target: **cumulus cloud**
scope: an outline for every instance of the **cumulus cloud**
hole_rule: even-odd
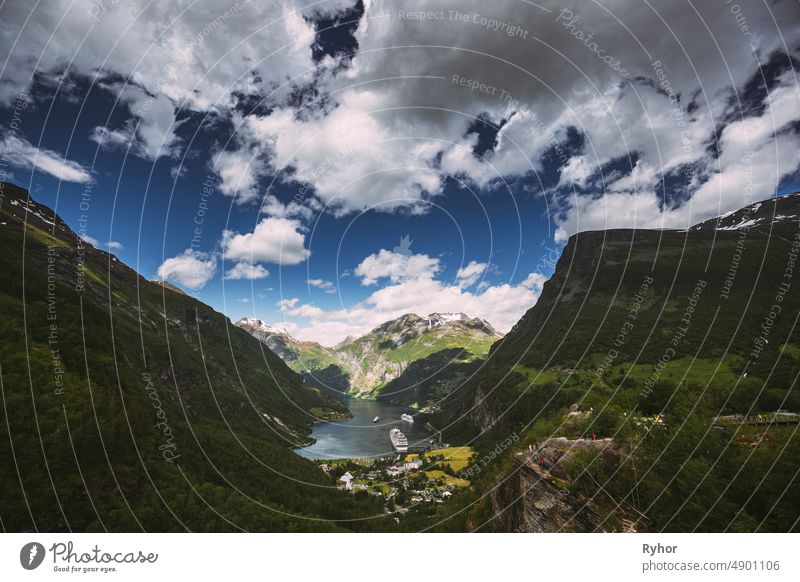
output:
[[[173,156],[179,154],[178,139],[175,133],[177,126],[174,117],[174,106],[167,96],[157,93],[150,93],[135,85],[115,83],[103,86],[116,95],[119,101],[127,106],[133,117],[122,127],[114,129],[99,125],[93,129],[89,137],[100,146],[107,149],[130,147],[132,152],[148,160],[155,160],[163,156]]]
[[[311,287],[319,288],[327,293],[331,294],[336,292],[336,287],[333,282],[321,279],[315,278],[313,279],[308,279],[307,282]]]
[[[425,201],[442,193],[443,177],[450,173],[484,188],[496,180],[542,171],[544,155],[570,125],[585,137],[585,146],[560,169],[561,186],[587,188],[570,199],[555,191],[560,236],[568,236],[584,206],[594,208],[607,193],[615,205],[625,193],[638,218],[669,223],[653,204],[633,199],[653,190],[663,176],[691,163],[697,171],[689,193],[727,171],[708,167],[709,145],[722,135],[730,152],[747,132],[749,149],[760,150],[784,112],[793,122],[800,118],[793,78],[785,80],[783,95],[774,92],[768,108],[776,116],[728,130],[731,115],[750,117],[744,86],[777,51],[797,50],[800,28],[789,25],[800,17],[797,2],[761,3],[734,15],[728,5],[699,3],[690,10],[676,3],[647,4],[625,0],[567,5],[554,1],[489,3],[446,0],[437,6],[444,18],[424,23],[402,15],[431,9],[427,0],[371,0],[355,33],[359,51],[345,63],[329,56],[315,63],[312,50],[316,39],[312,18],[352,8],[354,0],[338,0],[310,6],[297,0],[274,3],[211,1],[186,6],[142,0],[102,4],[89,0],[58,0],[32,9],[21,3],[5,3],[0,21],[0,48],[8,58],[0,100],[8,104],[31,81],[34,64],[40,77],[59,77],[69,62],[71,73],[99,79],[131,79],[101,84],[116,93],[129,116],[122,125],[94,128],[92,138],[112,147],[133,143],[135,152],[149,159],[178,152],[174,112],[181,109],[218,114],[236,126],[234,140],[214,152],[213,168],[220,174],[219,191],[246,203],[257,198],[263,180],[295,181],[308,186],[308,194],[339,215],[368,208],[425,210]],[[593,174],[617,158],[636,155],[641,176],[617,176],[611,192],[589,183]],[[495,120],[499,128],[492,147],[475,157],[477,118]],[[267,106],[246,117],[237,106],[251,98],[264,99]],[[270,203],[267,215],[307,219],[302,215]],[[747,200],[765,195],[781,177],[776,174]],[[625,76],[601,58],[596,48],[626,68]],[[774,159],[756,158],[768,166],[792,164]],[[716,205],[727,206],[727,192],[718,192]],[[592,44],[579,40],[591,34]]]
[[[307,304],[299,304],[299,298],[292,298],[290,299],[284,299],[277,302],[280,311],[286,316],[295,317],[303,319],[314,318],[322,316],[325,312],[321,308]]]
[[[294,218],[302,220],[308,220],[312,218],[313,214],[313,210],[308,206],[302,204],[295,200],[285,203],[281,202],[277,197],[270,193],[263,197],[261,208],[262,213],[271,216],[281,218]]]
[[[457,272],[456,277],[460,286],[466,288],[474,285],[485,272],[489,264],[471,261],[464,267],[460,268]]]
[[[80,235],[81,239],[88,243],[97,248],[104,246],[111,251],[119,251],[124,250],[123,244],[117,241],[109,241],[105,243],[102,243],[95,238],[87,234],[82,234],[84,235]]]
[[[261,220],[256,226],[253,232],[242,234],[228,230],[224,231],[221,242],[224,258],[254,264],[259,262],[272,263],[282,265],[294,265],[304,262],[311,253],[305,248],[305,236],[301,230],[301,226],[297,221],[285,218],[268,217]]]
[[[424,254],[405,254],[381,249],[379,252],[368,256],[355,268],[354,274],[362,278],[362,284],[367,286],[376,284],[380,279],[388,279],[394,282],[399,282],[407,279],[433,277],[440,269],[439,259],[430,257]]]
[[[32,171],[36,170],[65,181],[83,183],[89,182],[93,179],[88,170],[76,162],[70,160],[51,150],[38,148],[23,138],[17,136],[12,132],[0,127],[5,134],[2,143],[5,160],[16,167]]]
[[[0,102],[11,103],[22,89],[29,86],[34,73],[57,78],[69,64],[70,73],[94,78],[124,78],[154,97],[120,95],[130,110],[130,119],[137,127],[137,137],[144,146],[136,152],[150,159],[169,151],[174,144],[174,108],[181,107],[197,111],[224,110],[237,104],[237,95],[252,95],[296,77],[314,66],[311,49],[314,39],[314,26],[304,16],[306,3],[296,0],[273,3],[212,0],[187,6],[179,3],[153,3],[146,0],[101,3],[94,0],[55,0],[44,5],[4,3],[0,23],[0,53],[6,62],[0,87]]]
[[[520,284],[520,286],[530,289],[536,292],[541,292],[542,288],[544,284],[547,280],[547,276],[539,272],[533,272],[528,275]]]
[[[599,187],[597,193],[569,197],[556,218],[555,240],[562,242],[577,231],[616,228],[684,228],[770,196],[785,177],[796,172],[800,163],[800,136],[792,127],[800,117],[800,95],[796,86],[790,83],[791,74],[763,97],[764,113],[730,122],[722,130],[718,144],[720,152],[718,159],[708,159],[707,153],[703,159],[676,158],[673,167],[689,161],[697,165],[695,170],[699,179],[693,182],[690,197],[680,205],[665,203],[660,181],[661,173],[657,167],[639,159],[631,172]]]
[[[283,177],[312,186],[314,194],[333,211],[340,214],[371,208],[384,211],[416,205],[428,195],[434,195],[441,191],[440,173],[435,169],[435,159],[439,151],[435,146],[412,138],[404,139],[380,111],[385,105],[382,95],[368,90],[346,92],[333,112],[321,112],[298,119],[295,111],[289,108],[280,109],[263,116],[252,115],[246,119],[243,134],[251,144],[266,143],[271,154],[269,166]],[[418,127],[423,134],[426,128]]]
[[[325,345],[334,345],[349,335],[361,335],[386,321],[407,313],[427,314],[435,312],[463,312],[471,316],[485,319],[502,332],[508,331],[528,309],[534,305],[541,291],[546,276],[539,273],[531,273],[519,284],[502,283],[486,285],[473,292],[466,290],[465,280],[479,277],[487,270],[487,264],[473,261],[458,271],[462,274],[452,285],[435,278],[441,266],[438,260],[423,254],[399,256],[384,250],[366,258],[356,270],[356,274],[363,277],[364,285],[371,285],[380,280],[386,281],[386,285],[374,291],[364,300],[348,308],[328,310],[302,302],[296,297],[283,299],[277,304],[284,317],[301,319],[301,323],[288,321],[296,325],[294,335],[299,338],[320,342]],[[393,278],[390,273],[400,273]]]
[[[191,290],[198,290],[204,287],[213,277],[216,271],[217,258],[212,255],[191,249],[187,249],[175,257],[166,259],[158,268],[157,275],[161,280],[177,284]]]
[[[261,265],[254,265],[244,262],[240,262],[235,264],[232,268],[225,271],[224,279],[229,280],[239,280],[243,279],[252,280],[265,278],[269,276],[269,271]]]
[[[220,180],[217,187],[223,194],[233,197],[240,203],[246,203],[255,199],[258,194],[258,181],[262,174],[262,167],[258,161],[259,153],[258,148],[243,149],[220,151],[213,156],[212,168],[217,174]]]
[[[297,338],[320,342],[324,345],[334,345],[349,335],[361,335],[384,322],[410,312],[424,315],[435,312],[463,312],[471,316],[485,319],[501,332],[507,332],[536,301],[542,289],[524,285],[501,284],[490,285],[480,292],[468,292],[458,285],[449,285],[430,277],[417,277],[386,286],[374,292],[363,301],[349,308],[328,311],[312,305],[300,304],[296,297],[281,310],[285,316],[303,318],[311,321],[298,326],[294,333]]]

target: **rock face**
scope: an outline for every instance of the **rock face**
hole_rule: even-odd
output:
[[[235,325],[245,330],[258,339],[272,351],[287,363],[294,370],[301,373],[311,370],[322,369],[336,361],[332,350],[324,347],[317,343],[298,340],[291,336],[289,332],[284,328],[266,323],[259,319],[253,318],[241,318]]]
[[[616,520],[603,520],[604,511],[598,509],[598,502],[607,500],[589,499],[571,492],[569,478],[566,468],[570,460],[577,452],[591,448],[599,450],[602,462],[614,465],[619,463],[620,455],[608,439],[595,441],[554,438],[541,443],[537,449],[516,454],[512,471],[492,495],[494,514],[498,516],[494,521],[494,530],[521,533],[567,533],[603,531],[635,531],[634,522],[628,515],[634,511],[628,507],[616,507]]]
[[[285,329],[268,324],[259,319],[251,318],[244,318],[237,321],[235,325],[248,331],[268,347],[281,358],[288,363],[298,360],[298,355],[297,350],[293,349],[292,344],[296,342]]]

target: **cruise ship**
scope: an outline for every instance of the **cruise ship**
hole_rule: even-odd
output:
[[[400,415],[401,420],[406,422],[413,423],[414,421],[413,417],[410,415],[405,413]]]
[[[397,428],[392,428],[389,433],[390,439],[392,444],[394,448],[397,452],[407,452],[408,448],[408,442],[406,436]]]

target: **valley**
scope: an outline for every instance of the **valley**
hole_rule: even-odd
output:
[[[236,322],[236,326],[246,330],[277,354],[293,369],[304,376],[308,383],[334,394],[342,394],[358,398],[390,400],[383,394],[387,385],[402,377],[413,363],[429,361],[428,365],[439,366],[442,357],[450,357],[454,365],[471,362],[479,362],[489,351],[493,343],[503,337],[488,322],[459,313],[433,313],[424,318],[414,314],[407,314],[382,324],[363,336],[348,339],[336,346],[329,348],[316,343],[296,340],[285,330],[254,318],[244,318]],[[415,397],[401,396],[399,385],[394,385],[390,392],[396,396],[395,401],[419,409],[430,409],[443,397]]]
[[[686,230],[587,231],[570,238],[538,301],[504,337],[486,322],[461,313],[405,314],[332,348],[297,340],[282,329],[249,317],[232,324],[224,315],[171,286],[146,280],[111,254],[85,243],[51,210],[5,182],[1,204],[5,278],[0,282],[3,407],[1,434],[15,436],[0,449],[4,465],[19,468],[2,474],[4,525],[13,529],[133,529],[215,531],[236,530],[203,502],[211,501],[248,530],[402,531],[787,531],[796,528],[800,463],[799,410],[800,338],[796,324],[800,301],[794,270],[800,251],[800,194],[768,200]],[[407,433],[409,451],[394,451],[387,434],[394,427]],[[35,415],[38,430],[23,421]],[[23,492],[37,492],[29,506]],[[47,470],[60,475],[52,485]]]

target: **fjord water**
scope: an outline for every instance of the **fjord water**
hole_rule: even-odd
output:
[[[322,422],[313,426],[311,435],[316,441],[312,446],[296,449],[297,453],[305,457],[317,460],[353,457],[376,457],[394,453],[389,437],[389,431],[397,426],[407,436],[410,452],[425,448],[432,436],[425,428],[426,416],[406,407],[369,400],[351,399],[345,403],[352,413],[352,418],[340,421]],[[415,420],[413,424],[399,420],[402,413],[412,414]],[[376,424],[372,421],[377,415],[380,419]]]

